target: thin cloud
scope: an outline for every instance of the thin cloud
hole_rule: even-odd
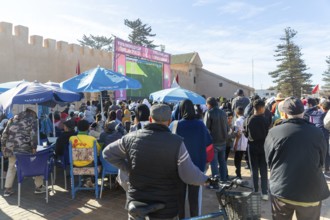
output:
[[[235,2],[230,2],[227,4],[218,8],[220,13],[223,14],[240,15],[238,18],[242,20],[247,19],[254,17],[259,14],[263,12],[267,9],[267,7],[263,7],[255,6],[251,4],[248,4],[244,2],[233,1]]]
[[[196,0],[193,4],[192,6],[194,7],[198,7],[208,5],[212,3],[216,2],[216,0]]]

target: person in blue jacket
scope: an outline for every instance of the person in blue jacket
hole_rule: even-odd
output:
[[[192,101],[188,100],[183,100],[178,107],[181,118],[179,121],[174,121],[170,124],[170,128],[172,132],[184,138],[184,143],[191,158],[193,163],[204,173],[206,166],[206,147],[213,143],[211,137],[206,127],[202,121],[198,119]],[[179,219],[185,218],[185,201],[187,189],[188,189],[188,195],[190,210],[190,217],[198,216],[200,211],[199,200],[199,191],[200,187],[193,185],[188,185],[182,182],[180,185],[179,204]]]

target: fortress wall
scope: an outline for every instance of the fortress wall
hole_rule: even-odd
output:
[[[29,35],[29,30],[27,27],[19,25],[13,27],[13,24],[5,22],[0,22],[0,83],[4,82],[20,80],[24,79],[30,81],[37,80],[41,82],[46,82],[50,80],[56,82],[61,82],[75,75],[76,73],[76,67],[79,59],[81,73],[98,65],[110,69],[112,66],[112,53],[107,52],[80,46],[76,44],[72,44],[62,41],[57,41],[53,39],[49,39],[38,35]]]

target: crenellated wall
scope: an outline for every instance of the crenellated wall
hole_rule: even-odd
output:
[[[36,35],[29,35],[29,30],[27,27],[19,25],[13,27],[13,24],[5,22],[0,22],[0,83],[4,82],[20,80],[24,79],[30,81],[37,80],[41,82],[45,82],[49,81],[60,82],[72,77],[76,74],[76,67],[79,59],[81,72],[95,67],[98,65],[108,68],[112,68],[112,53],[80,46],[76,44],[70,44],[66,42],[46,38]]]

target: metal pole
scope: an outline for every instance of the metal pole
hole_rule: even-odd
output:
[[[53,137],[56,137],[56,132],[55,125],[54,114],[55,112],[53,107],[52,109],[52,117],[53,131]]]
[[[102,91],[100,92],[101,106],[101,111],[102,121],[105,121],[104,113],[103,106],[102,95]]]
[[[40,139],[39,124],[39,116],[38,105],[36,102],[36,107],[37,121],[37,131],[38,145],[40,145]]]

